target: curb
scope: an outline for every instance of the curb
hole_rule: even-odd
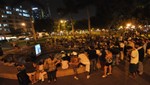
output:
[[[58,70],[56,75],[57,77],[61,77],[66,76],[73,75],[74,73],[73,69],[69,68],[70,69],[62,69]],[[6,73],[1,73],[0,71],[0,76],[1,78],[14,79],[16,80],[17,78],[16,74],[18,73],[14,74]],[[79,67],[77,70],[79,74],[82,73],[86,72],[85,71],[85,67],[81,66],[83,67]],[[46,78],[47,78],[47,77],[46,76]]]

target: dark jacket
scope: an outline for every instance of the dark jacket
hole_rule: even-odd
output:
[[[145,49],[141,48],[138,50],[139,54],[139,61],[142,62],[143,62],[144,58],[144,50]]]
[[[19,84],[20,85],[29,85],[30,81],[28,75],[27,75],[25,70],[21,70],[23,71],[19,71],[17,75],[18,80]]]

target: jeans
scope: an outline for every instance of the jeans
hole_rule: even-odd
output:
[[[90,62],[90,73],[94,72],[93,71],[97,70],[97,65],[96,67],[97,61],[96,59],[91,59]]]
[[[48,79],[48,80],[53,81],[55,78],[56,80],[56,70],[48,72],[47,71]]]

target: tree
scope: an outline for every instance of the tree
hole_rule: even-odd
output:
[[[71,23],[72,27],[73,35],[74,33],[74,29],[73,18],[72,14],[79,12],[78,11],[78,10],[86,8],[87,10],[88,22],[89,34],[90,32],[90,27],[91,29],[90,20],[90,13],[88,7],[92,2],[92,0],[63,0],[65,7],[66,8],[61,8],[61,10],[63,14],[64,15],[65,15],[69,14],[70,16]]]
[[[63,17],[64,16],[69,15],[71,23],[72,31],[74,36],[74,21],[72,13],[73,14],[78,13],[77,8],[77,2],[74,0],[63,0],[65,7],[63,8],[58,8],[58,10],[57,10],[59,14]]]
[[[54,31],[53,26],[54,25],[53,20],[51,20],[47,18],[48,19],[36,19],[35,22],[35,26],[36,30],[40,32],[41,31],[45,31],[50,32]]]

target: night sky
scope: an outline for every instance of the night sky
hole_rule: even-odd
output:
[[[64,8],[65,7],[63,3],[63,0],[0,0],[1,1],[0,3],[1,5],[1,2],[5,2],[8,3],[12,4],[16,6],[17,5],[19,5],[20,1],[22,3],[23,2],[24,4],[24,1],[26,5],[27,4],[31,5],[31,2],[33,4],[34,2],[34,6],[36,4],[42,5],[42,6],[47,8],[48,4],[49,5],[51,13],[51,18],[55,19],[56,18],[60,18],[60,15],[58,15],[57,10],[59,8]],[[82,9],[77,12],[79,13],[73,14],[72,18],[73,17],[75,19],[79,20],[80,19],[87,19],[87,11],[84,9]],[[96,13],[95,8],[94,6],[93,6],[89,6],[90,14],[90,16],[95,16],[95,11]],[[66,18],[68,18],[67,14],[65,17]]]
[[[54,18],[60,18],[57,12],[57,8],[59,8],[64,7],[63,2],[63,0],[43,0],[44,2],[42,3],[46,4],[44,3],[49,3],[51,13],[51,17]],[[84,9],[80,10],[79,11],[77,14],[73,14],[73,18],[78,20],[81,19],[87,19],[87,11]],[[90,6],[89,10],[90,8],[90,16],[95,16],[95,7],[94,6]],[[64,18],[69,18],[67,16]]]

